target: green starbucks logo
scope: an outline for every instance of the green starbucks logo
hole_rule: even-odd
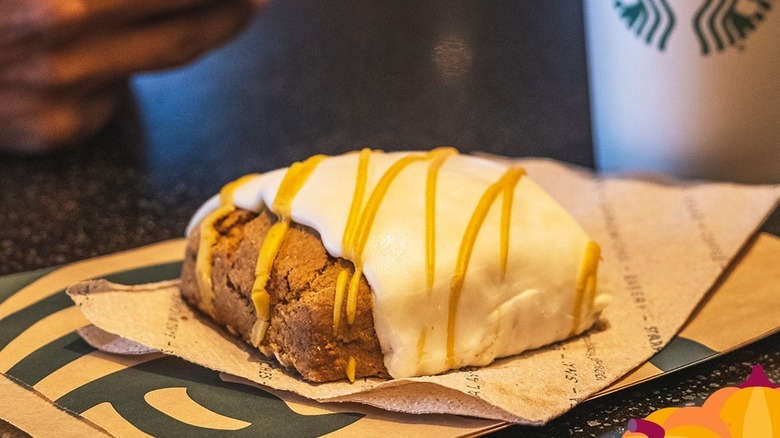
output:
[[[666,47],[667,41],[675,25],[675,15],[666,0],[640,0],[634,3],[629,3],[618,0],[615,3],[615,7],[619,10],[621,19],[625,21],[629,29],[633,31],[637,36],[645,40],[647,44],[656,46],[660,51],[664,51]]]
[[[714,50],[723,51],[728,46],[744,50],[743,42],[750,32],[754,31],[771,7],[770,0],[706,0],[696,13],[693,23],[694,30],[699,41],[701,53],[706,56]]]
[[[699,44],[700,53],[705,56],[715,52],[721,52],[731,47],[740,50],[745,49],[744,42],[750,33],[755,31],[772,7],[773,0],[705,0],[696,11],[691,21],[691,27]],[[662,52],[666,49],[668,40],[671,36],[676,22],[675,14],[666,0],[641,0],[631,1],[615,0],[615,7],[618,11],[620,19],[626,23],[626,27],[647,43]]]

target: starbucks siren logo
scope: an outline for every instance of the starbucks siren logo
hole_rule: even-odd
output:
[[[675,25],[675,17],[673,12],[666,0],[641,0],[630,4],[617,0],[614,5],[620,12],[621,18],[625,20],[629,29],[635,32],[637,36],[644,39],[647,44],[654,45],[661,51],[665,50],[667,41]]]
[[[745,47],[741,44],[764,18],[766,12],[770,10],[771,6],[770,0],[707,0],[698,10],[694,18],[693,27],[700,44],[701,54],[706,55],[712,52],[713,48],[719,52],[724,50],[727,45],[741,49]]]
[[[771,8],[773,0],[705,0],[697,10],[692,20],[692,29],[699,43],[701,54],[707,56],[715,51],[721,52],[731,46],[740,50],[744,49],[743,42],[748,36],[764,19],[766,14]],[[615,7],[619,12],[620,18],[625,21],[627,27],[648,44],[663,52],[675,25],[675,14],[666,0],[639,0],[632,2],[616,0]]]

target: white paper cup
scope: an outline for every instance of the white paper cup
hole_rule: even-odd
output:
[[[596,166],[603,171],[658,171],[682,177],[749,182],[780,183],[780,2],[772,0],[584,0],[593,135]]]

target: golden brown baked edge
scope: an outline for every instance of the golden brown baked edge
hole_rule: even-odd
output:
[[[266,289],[271,298],[271,324],[258,350],[268,357],[275,357],[282,366],[297,371],[306,381],[323,382],[345,379],[348,360],[353,357],[356,364],[355,377],[388,377],[384,364],[380,345],[374,330],[371,292],[365,277],[361,278],[355,322],[350,326],[343,317],[338,332],[333,334],[333,310],[337,275],[344,268],[354,270],[351,262],[328,255],[317,232],[308,227],[293,223],[286,235],[274,261]],[[256,262],[262,242],[276,217],[265,209],[260,214],[238,209],[213,224],[219,237],[211,248],[212,280],[214,293],[213,312],[208,312],[202,305],[195,270],[200,234],[197,226],[188,238],[181,279],[181,294],[187,302],[243,340],[249,342],[251,330],[257,318],[251,297]]]

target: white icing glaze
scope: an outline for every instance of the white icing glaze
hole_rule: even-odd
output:
[[[425,183],[429,160],[417,161],[405,168],[392,183],[379,209],[363,253],[364,274],[374,293],[374,324],[389,374],[395,378],[434,374],[469,365],[486,365],[498,357],[504,357],[567,338],[572,331],[574,301],[578,274],[589,238],[581,228],[551,197],[524,175],[515,187],[511,218],[509,255],[506,273],[503,279],[499,261],[501,196],[492,205],[476,240],[461,292],[454,332],[454,357],[447,363],[448,318],[451,283],[462,239],[472,213],[485,190],[502,176],[507,168],[501,164],[470,156],[456,155],[448,158],[439,171],[436,198],[435,278],[431,292],[426,286]],[[327,252],[336,257],[342,256],[342,239],[354,190],[358,164],[358,153],[326,158],[313,172],[292,202],[291,219],[319,231]],[[233,193],[235,205],[254,212],[271,205],[287,169],[280,169],[248,180]],[[408,153],[375,153],[370,158],[364,205],[376,183],[390,166]],[[597,292],[593,306],[586,305],[574,333],[580,333],[592,325],[598,313],[608,302],[608,296]],[[213,197],[198,210],[188,227],[188,232],[218,204]],[[419,357],[419,341],[424,331],[423,356]]]

